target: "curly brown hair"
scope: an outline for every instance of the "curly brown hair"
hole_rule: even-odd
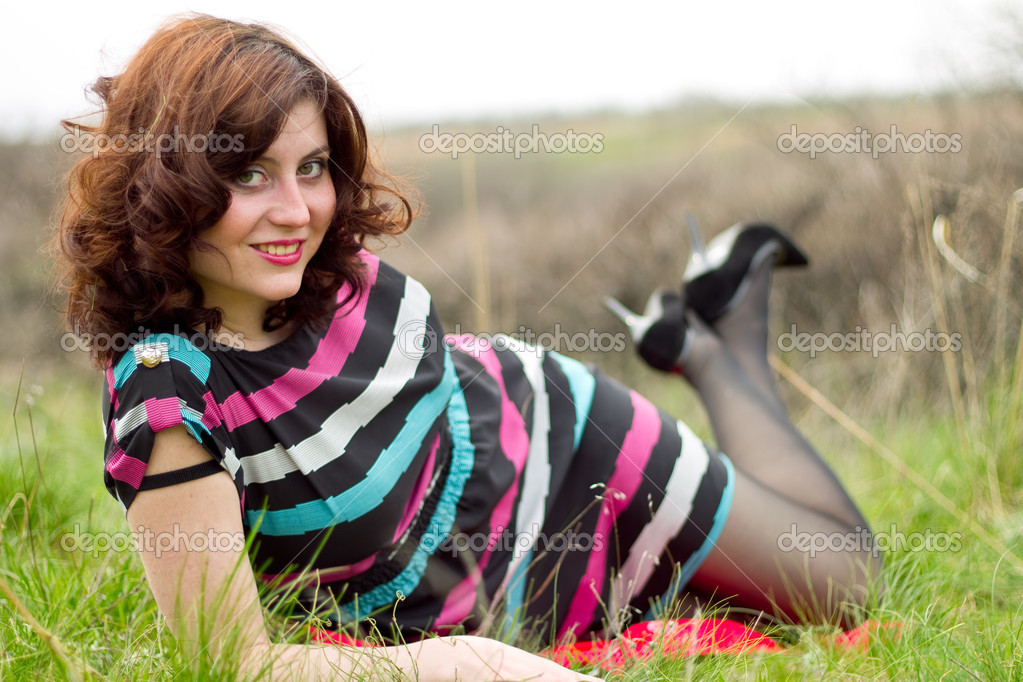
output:
[[[221,310],[203,307],[203,291],[190,275],[188,255],[193,249],[210,248],[201,235],[224,215],[232,199],[228,182],[268,150],[284,126],[288,111],[303,100],[316,102],[325,116],[330,147],[329,168],[337,198],[336,212],[321,245],[304,272],[301,291],[269,308],[264,326],[268,331],[288,322],[325,325],[338,307],[357,295],[362,286],[360,251],[367,236],[397,235],[407,229],[415,212],[395,180],[373,164],[362,115],[337,80],[276,31],[259,24],[242,24],[205,15],[192,15],[171,20],[146,42],[119,76],[99,78],[91,88],[102,104],[102,123],[90,127],[61,122],[68,132],[93,141],[91,153],[71,169],[60,225],[52,245],[61,268],[58,282],[67,293],[66,324],[83,338],[108,338],[139,328],[167,329],[172,326],[210,333],[221,325]],[[100,367],[117,358],[110,348],[92,351]],[[337,294],[344,283],[351,283],[349,297],[339,303]]]

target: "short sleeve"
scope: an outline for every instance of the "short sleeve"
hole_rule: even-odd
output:
[[[217,405],[209,388],[210,358],[184,338],[170,334],[156,334],[148,337],[130,349],[105,372],[103,417],[105,430],[104,477],[106,488],[127,511],[142,485],[157,433],[175,426],[183,426],[208,453],[232,476],[241,495],[242,483],[238,463]]]

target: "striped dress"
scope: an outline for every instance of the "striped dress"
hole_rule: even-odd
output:
[[[146,468],[156,432],[182,424],[235,481],[244,525],[255,537],[250,559],[262,580],[292,587],[304,607],[335,623],[361,622],[372,615],[379,627],[390,621],[406,638],[418,632],[472,631],[484,624],[520,628],[547,641],[597,630],[626,609],[645,611],[666,592],[683,586],[709,551],[728,514],[733,480],[729,460],[700,441],[688,428],[610,378],[556,352],[538,350],[511,338],[444,337],[425,287],[364,252],[366,287],[322,330],[301,328],[281,343],[260,351],[198,347],[182,336],[153,333],[124,354],[105,374],[105,484],[126,510],[147,482]]]

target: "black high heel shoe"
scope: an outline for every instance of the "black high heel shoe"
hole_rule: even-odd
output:
[[[653,293],[649,299],[642,315],[633,312],[612,296],[605,299],[605,305],[628,327],[639,354],[653,368],[667,372],[680,372],[682,363],[688,350],[689,330],[682,298],[677,292],[667,289],[659,289]]]
[[[708,323],[712,324],[726,314],[746,295],[751,277],[766,259],[774,258],[774,267],[806,266],[809,260],[794,244],[773,225],[759,222],[739,223],[716,236],[705,250],[693,220],[689,222],[692,245],[692,255],[683,277],[683,289],[687,306]]]
[[[774,267],[807,265],[808,259],[792,242],[775,227],[766,223],[740,223],[717,235],[705,249],[694,219],[690,215],[689,224],[692,247],[692,255],[683,277],[683,297],[669,289],[660,289],[651,296],[642,315],[635,313],[614,298],[605,299],[606,306],[626,324],[642,358],[651,366],[662,371],[680,373],[688,350],[690,330],[685,311],[691,310],[710,325],[725,315],[745,296],[752,276],[766,259],[774,257]]]

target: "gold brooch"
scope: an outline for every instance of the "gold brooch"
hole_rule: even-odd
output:
[[[162,352],[158,347],[152,346],[141,350],[140,354],[140,358],[143,365],[149,368],[157,367],[162,361]]]

